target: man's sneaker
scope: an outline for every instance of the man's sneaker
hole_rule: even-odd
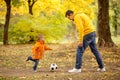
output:
[[[97,71],[101,71],[102,72],[106,71],[105,67],[103,68],[98,68]]]
[[[72,70],[68,70],[68,72],[73,73],[77,73],[81,72],[81,69],[79,69],[73,68]]]

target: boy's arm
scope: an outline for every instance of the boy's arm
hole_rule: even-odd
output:
[[[47,50],[52,50],[52,49],[48,47],[45,45],[44,44],[44,49]]]

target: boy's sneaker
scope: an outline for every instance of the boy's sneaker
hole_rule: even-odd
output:
[[[29,61],[27,58],[26,62]]]
[[[37,72],[37,70],[34,70],[34,72]]]
[[[68,72],[73,73],[77,73],[81,72],[81,69],[79,69],[73,68],[72,70],[68,70]]]
[[[98,68],[97,71],[101,71],[102,72],[106,71],[105,67],[103,68]]]
[[[29,58],[27,58],[26,61],[29,61]]]

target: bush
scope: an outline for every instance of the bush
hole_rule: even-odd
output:
[[[42,16],[35,18],[37,17],[28,16],[24,15],[22,16],[11,18],[11,20],[9,30],[9,41],[10,45],[12,42],[12,44],[25,43],[31,43],[37,40],[36,39],[36,38],[38,34],[44,34],[46,41],[50,43],[51,42],[59,42],[57,41],[61,40],[65,33],[62,31],[65,31],[66,27],[65,29],[65,26],[63,19],[61,22],[61,19],[57,19],[62,17],[57,16],[59,17],[53,17],[55,16],[49,17]]]

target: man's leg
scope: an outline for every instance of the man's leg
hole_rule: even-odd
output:
[[[84,50],[84,47],[82,47],[78,46],[76,53],[76,62],[75,67],[76,69],[80,69],[82,65],[82,58]]]
[[[93,36],[94,32],[93,32],[89,34],[84,36],[83,41],[83,46],[82,47],[78,46],[76,53],[76,63],[75,68],[77,69],[81,69],[82,63],[82,57],[85,50],[88,46],[93,40]],[[70,72],[74,72],[76,70],[74,69],[72,70],[68,71]]]
[[[93,32],[89,34],[85,36],[84,35],[83,42],[83,46],[82,47],[78,46],[76,53],[76,63],[75,67],[76,69],[80,69],[82,65],[82,57],[85,50],[88,46],[93,40],[93,38],[94,32]]]
[[[99,51],[98,50],[96,44],[96,42],[95,37],[94,39],[89,45],[91,49],[91,50],[96,58],[97,62],[99,66],[100,69],[101,67],[101,70],[104,66],[102,59],[102,58]]]
[[[76,52],[76,61],[75,68],[71,70],[67,71],[70,72],[81,72],[82,60],[83,54],[85,50],[88,46],[89,45],[87,41],[86,43],[87,39],[86,41],[86,36],[83,41],[83,46],[81,47],[78,45]]]

